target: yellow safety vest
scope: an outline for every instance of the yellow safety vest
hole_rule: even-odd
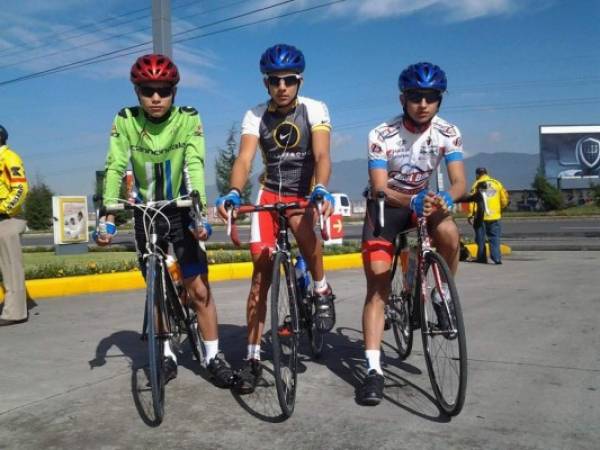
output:
[[[5,145],[0,147],[0,215],[16,216],[19,213],[24,202],[28,191],[28,185],[25,174],[25,170],[21,158],[13,151]]]
[[[509,197],[507,191],[499,181],[491,178],[487,175],[483,175],[473,183],[471,190],[471,194],[475,194],[479,190],[482,195],[485,210],[483,218],[484,221],[490,221],[499,220],[501,217],[501,210],[507,207],[509,203]],[[477,210],[477,203],[472,201],[469,205],[469,217],[475,217]]]

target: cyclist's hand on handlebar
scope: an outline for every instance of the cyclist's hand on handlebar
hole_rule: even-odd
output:
[[[116,225],[112,222],[106,221],[106,217],[102,216],[98,221],[98,225],[96,231],[92,232],[92,237],[97,244],[99,246],[103,247],[111,244],[113,236],[117,233]]]
[[[437,206],[446,212],[454,205],[454,201],[451,195],[446,191],[439,191],[436,197],[436,206]]]
[[[420,217],[427,217],[433,212],[436,205],[437,199],[436,194],[430,191],[424,190],[417,194],[413,195],[410,201],[410,206],[413,211]]]
[[[310,195],[310,201],[315,204],[318,202],[322,202],[321,210],[320,212],[326,220],[334,211],[335,202],[333,197],[325,187],[321,184],[317,184],[313,189]]]
[[[216,205],[219,215],[222,219],[227,220],[227,206],[232,207],[237,210],[241,204],[241,200],[240,193],[236,189],[232,189],[229,193],[223,196],[218,197],[216,201]]]
[[[189,225],[189,230],[193,235],[195,239],[201,241],[205,241],[209,239],[212,234],[212,227],[208,221],[202,219],[201,226],[195,227],[193,223]]]

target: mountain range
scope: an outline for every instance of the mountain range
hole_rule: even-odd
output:
[[[467,186],[469,189],[474,179],[474,175],[476,167],[485,167],[491,177],[500,180],[507,190],[513,190],[530,189],[534,178],[539,166],[540,159],[538,154],[506,152],[498,153],[481,153],[465,158],[465,168],[468,182]],[[342,161],[332,163],[332,174],[329,185],[331,191],[344,192],[352,199],[359,199],[368,180],[367,165],[367,158]],[[216,185],[207,185],[207,195],[210,200],[217,197]],[[255,195],[258,185],[257,180],[259,172],[255,167],[252,178],[253,190]]]

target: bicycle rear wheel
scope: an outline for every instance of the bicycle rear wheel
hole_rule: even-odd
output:
[[[203,343],[198,326],[196,312],[189,304],[190,300],[189,295],[184,291],[179,294],[176,287],[172,281],[169,285],[168,293],[170,302],[170,317],[175,319],[175,325],[171,324],[173,334],[181,340],[181,334],[185,333],[192,352],[193,356],[203,368],[205,366],[204,359],[204,350]]]
[[[307,332],[313,358],[319,358],[322,354],[324,343],[324,333],[318,330],[314,319],[316,311],[316,304],[314,298],[310,295],[305,299],[306,303],[305,308]]]
[[[273,350],[273,361],[275,380],[279,403],[283,413],[287,418],[294,412],[297,378],[298,321],[298,314],[296,296],[295,275],[291,264],[286,254],[277,252],[274,257],[273,273],[271,291],[271,327]]]
[[[410,318],[411,304],[411,298],[409,293],[404,292],[402,268],[400,262],[400,253],[396,252],[393,262],[391,274],[391,288],[386,313],[386,319],[390,321],[396,344],[396,349],[400,359],[404,361],[410,354],[412,349],[413,335],[412,323]]]
[[[449,415],[457,415],[464,405],[467,380],[467,360],[466,339],[462,313],[458,294],[453,277],[444,259],[438,253],[430,252],[426,254],[423,273],[424,277],[421,281],[421,331],[423,342],[423,348],[430,379],[435,396],[443,412]]]
[[[205,360],[205,350],[203,345],[203,341],[201,335],[198,325],[197,316],[196,312],[188,306],[186,306],[187,318],[186,320],[188,336],[188,340],[194,357],[199,363],[202,367],[206,367]]]
[[[150,381],[155,419],[157,423],[161,423],[164,416],[164,387],[165,383],[163,365],[163,354],[164,344],[158,329],[158,321],[164,309],[164,296],[162,277],[163,273],[160,269],[160,262],[155,255],[149,255],[147,262],[147,285],[146,308],[146,317],[147,335]]]

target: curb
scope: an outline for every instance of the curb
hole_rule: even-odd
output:
[[[471,258],[476,258],[477,256],[477,244],[471,243],[469,244],[465,244],[465,246],[469,252]],[[512,248],[505,244],[500,244],[500,249],[501,255],[510,255],[512,252]],[[486,254],[490,256],[490,252],[489,243],[486,242],[485,247],[486,245]]]
[[[145,288],[145,282],[140,272],[136,270],[131,272],[122,272],[107,274],[76,276],[50,279],[32,280],[25,281],[28,297],[37,300],[49,297],[60,297],[77,295],[141,289]],[[252,274],[252,262],[217,264],[209,266],[209,281],[214,282],[245,279],[249,279]],[[362,267],[362,258],[360,253],[324,256],[324,266],[326,270],[338,270]],[[4,290],[0,288],[0,303],[4,302]]]

